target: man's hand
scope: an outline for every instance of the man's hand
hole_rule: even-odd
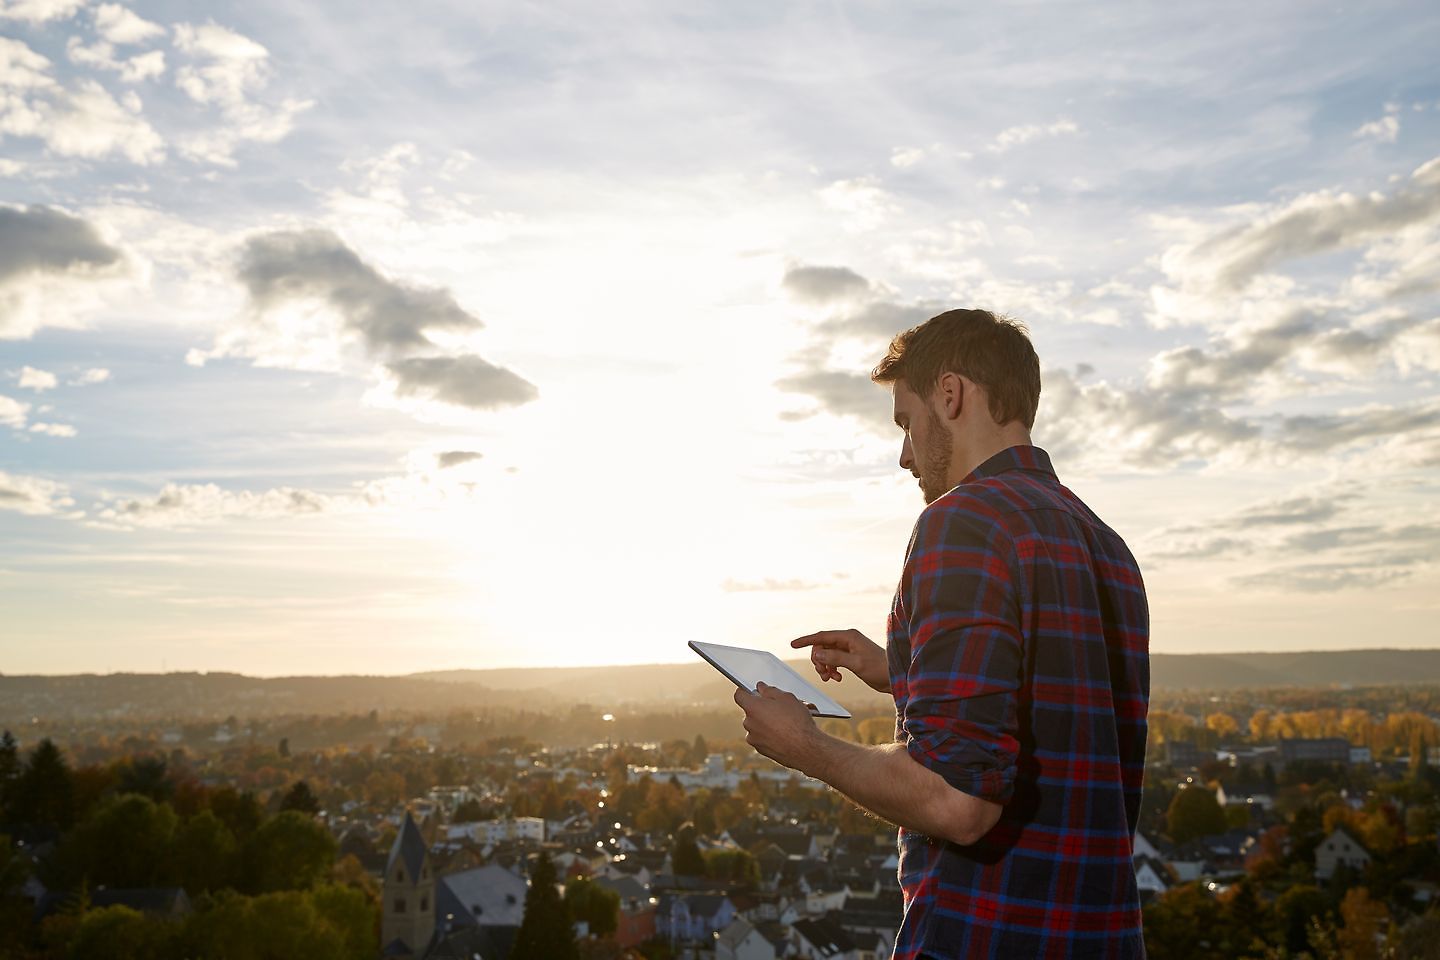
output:
[[[792,648],[811,647],[811,661],[822,681],[843,679],[839,668],[848,669],[869,686],[881,693],[891,693],[888,662],[885,650],[855,629],[822,631],[791,641]]]
[[[751,693],[743,687],[737,688],[734,698],[745,714],[746,742],[758,752],[787,767],[803,772],[818,747],[819,731],[814,721],[810,707],[789,692],[758,682],[756,693]]]

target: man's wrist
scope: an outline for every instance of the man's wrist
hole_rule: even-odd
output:
[[[808,754],[808,758],[801,772],[807,776],[833,786],[833,771],[845,748],[851,746],[847,742],[834,737],[815,727],[813,731],[812,747]]]

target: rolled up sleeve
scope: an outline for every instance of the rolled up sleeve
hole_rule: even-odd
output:
[[[1019,747],[1017,736],[1017,696],[1023,677],[1023,645],[1008,537],[992,523],[966,512],[963,503],[944,498],[927,508],[918,521],[902,580],[911,654],[906,679],[908,695],[900,721],[909,754],[959,791],[1003,805],[1013,796]]]

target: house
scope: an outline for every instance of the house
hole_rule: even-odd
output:
[[[1287,764],[1299,761],[1317,761],[1344,764],[1350,763],[1351,744],[1343,738],[1290,738],[1279,741],[1280,755],[1283,762]]]
[[[793,941],[798,956],[807,960],[860,960],[860,947],[855,938],[833,917],[800,919],[792,925]]]
[[[1371,862],[1373,858],[1360,841],[1343,826],[1338,826],[1315,849],[1315,877],[1320,880],[1329,880],[1341,865],[1348,866],[1358,871],[1364,870]]]
[[[1146,903],[1154,897],[1163,894],[1169,889],[1171,872],[1164,862],[1149,856],[1142,855],[1135,859],[1135,867],[1136,881],[1142,903]]]
[[[777,955],[774,945],[768,940],[751,924],[741,917],[737,917],[724,929],[719,932],[715,942],[715,960],[776,960]]]
[[[728,897],[720,894],[674,894],[668,893],[657,898],[656,921],[656,933],[672,942],[713,940],[715,934],[729,925],[735,919],[735,909]]]

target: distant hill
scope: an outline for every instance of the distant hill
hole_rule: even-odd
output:
[[[15,724],[36,716],[51,719],[139,718],[151,716],[210,718],[389,711],[442,712],[456,709],[515,708],[555,711],[586,704],[598,709],[649,704],[671,708],[724,708],[733,694],[733,685],[703,662],[597,667],[521,668],[440,671],[401,676],[355,676],[254,678],[232,673],[194,673],[0,677],[0,723]],[[1382,685],[1440,681],[1440,650],[1387,650],[1225,654],[1154,654],[1151,658],[1152,694],[1163,697],[1165,691]],[[856,714],[887,710],[889,701],[851,677],[839,684],[825,684],[827,691]],[[808,659],[790,662],[804,677],[812,676]]]

